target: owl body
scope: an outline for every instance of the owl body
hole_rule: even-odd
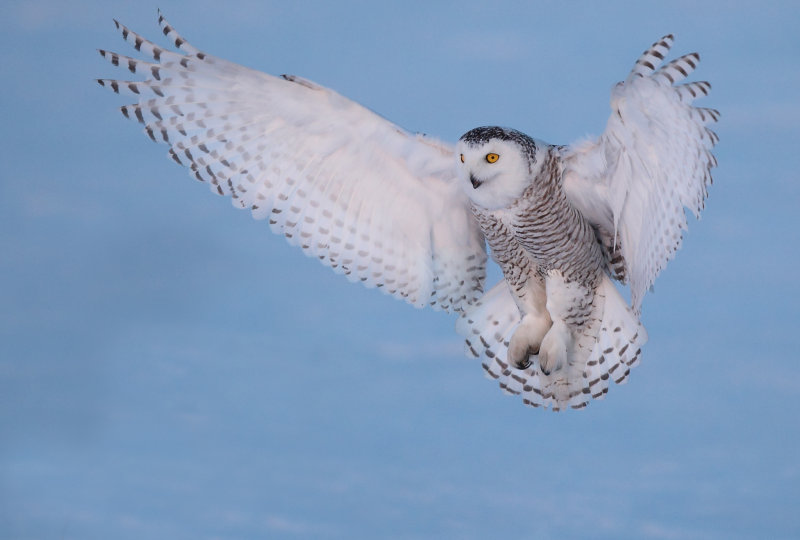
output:
[[[510,339],[508,360],[516,368],[525,368],[531,365],[531,358],[537,356],[539,365],[546,374],[562,366],[567,360],[574,337],[585,325],[593,309],[594,293],[600,282],[609,259],[593,225],[568,200],[562,181],[563,166],[558,148],[534,139],[516,130],[497,127],[481,127],[462,135],[458,148],[464,162],[462,176],[470,178],[472,209],[490,248],[492,258],[498,263],[520,311],[521,323]],[[481,207],[479,203],[489,200],[488,194],[475,195],[480,190],[508,192],[505,185],[510,183],[522,192],[505,208],[489,209]],[[528,172],[525,183],[507,182],[505,175],[519,175],[518,161],[523,163]],[[486,156],[497,156],[493,162],[489,163]],[[510,159],[511,167],[505,167],[505,161]]]
[[[114,21],[123,38],[149,61],[100,50],[101,56],[144,80],[98,79],[100,85],[136,100],[119,108],[125,117],[139,121],[150,139],[169,145],[168,156],[217,194],[230,197],[233,205],[267,221],[271,230],[352,281],[376,288],[413,305],[458,313],[456,331],[465,337],[467,355],[480,359],[487,375],[497,380],[504,391],[521,396],[526,405],[577,409],[606,394],[610,382],[625,383],[648,337],[638,318],[644,294],[679,247],[686,224],[684,206],[700,214],[716,162],[711,151],[718,138],[706,125],[718,121],[718,111],[694,106],[692,101],[710,93],[707,82],[678,83],[695,68],[700,57],[694,53],[663,63],[674,38],[665,35],[640,56],[627,78],[612,89],[611,112],[605,132],[597,139],[558,148],[511,129],[487,127],[470,130],[454,145],[409,132],[327,88],[293,75],[273,76],[212,56],[194,47],[159,15],[160,30],[178,51],[159,46]],[[487,244],[504,277],[499,283],[485,291]],[[614,278],[630,286],[630,304],[618,293]]]

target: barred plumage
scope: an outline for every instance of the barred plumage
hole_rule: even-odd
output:
[[[476,216],[510,287],[505,295],[498,287],[462,316],[458,330],[467,337],[468,354],[484,358],[484,367],[506,392],[521,394],[527,405],[560,407],[584,407],[590,398],[604,397],[610,381],[625,382],[648,336],[637,318],[644,293],[680,246],[686,223],[684,205],[697,215],[703,206],[715,161],[710,151],[719,138],[705,126],[718,120],[717,110],[692,107],[693,100],[708,94],[711,85],[701,81],[672,86],[687,77],[700,61],[696,52],[662,64],[674,40],[671,35],[660,39],[638,59],[626,81],[617,85],[612,94],[612,114],[605,134],[597,141],[569,147],[552,147],[501,127],[481,128],[465,134],[459,149],[476,193],[471,195]],[[519,315],[487,327],[484,312],[509,313],[516,307]],[[631,283],[631,307],[626,304],[611,282],[612,278]],[[500,166],[510,153],[525,163]],[[483,157],[495,154],[491,165]],[[532,155],[531,148],[545,151]],[[542,168],[542,159],[551,165]]]
[[[656,277],[680,247],[687,224],[683,208],[688,207],[697,217],[702,209],[711,180],[710,169],[717,165],[711,150],[719,138],[706,125],[719,119],[718,111],[693,107],[692,100],[708,94],[711,85],[705,81],[674,86],[674,82],[682,80],[698,65],[699,55],[693,53],[674,60],[657,69],[674,40],[670,34],[657,42],[640,57],[626,81],[618,84],[612,93],[612,111],[605,134],[596,141],[568,148],[564,151],[565,183],[574,205],[594,222],[619,238],[630,284],[633,308],[638,312],[645,293],[652,285]]]
[[[268,223],[271,229],[339,273],[416,305],[461,312],[456,329],[466,337],[467,355],[481,359],[485,371],[508,393],[520,395],[527,405],[577,409],[606,394],[611,380],[622,384],[638,361],[647,335],[638,318],[644,293],[680,245],[686,222],[684,207],[700,213],[716,161],[710,151],[719,138],[707,127],[719,119],[717,110],[692,106],[694,100],[710,93],[707,81],[673,85],[687,77],[700,61],[695,52],[664,63],[674,38],[666,35],[640,56],[627,79],[612,91],[612,112],[605,133],[597,140],[566,147],[549,145],[514,130],[496,127],[472,129],[454,146],[404,130],[332,91],[295,75],[270,76],[206,54],[188,43],[158,12],[161,32],[179,51],[164,49],[114,21],[124,40],[151,60],[145,61],[100,49],[101,57],[143,80],[97,79],[100,85],[136,99],[119,109],[125,117],[138,121],[152,140],[169,145],[168,156],[216,193]],[[482,296],[486,257],[485,239],[505,278]],[[611,279],[630,282],[631,306],[623,300]]]

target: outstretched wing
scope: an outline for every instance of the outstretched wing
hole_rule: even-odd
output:
[[[711,152],[719,137],[706,126],[720,118],[717,110],[693,107],[693,100],[708,94],[711,85],[705,81],[678,85],[697,65],[700,55],[693,53],[680,57],[658,68],[672,45],[673,37],[669,34],[657,42],[639,58],[627,79],[612,90],[611,101],[612,112],[605,131],[597,140],[577,144],[564,149],[564,186],[572,203],[597,226],[613,236],[621,250],[631,290],[631,304],[636,312],[640,311],[642,298],[659,273],[681,245],[683,229],[688,228],[684,207],[688,207],[697,218],[703,207],[711,177],[710,170],[717,162]]]
[[[136,95],[139,102],[120,108],[123,114],[144,124],[146,133],[155,141],[169,144],[169,155],[218,194],[230,196],[235,207],[249,208],[256,219],[268,219],[272,229],[348,278],[381,289],[418,307],[429,305],[442,309],[460,310],[480,295],[484,281],[486,256],[483,237],[456,182],[453,148],[429,138],[409,133],[363,107],[326,88],[293,76],[274,77],[201,52],[177,34],[159,14],[161,29],[181,52],[165,50],[114,21],[125,40],[154,61],[146,62],[102,50],[100,54],[114,64],[146,77],[143,81],[97,80],[116,92]]]

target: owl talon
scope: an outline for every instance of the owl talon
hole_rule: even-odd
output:
[[[540,347],[542,340],[550,326],[550,322],[549,318],[527,314],[523,318],[519,325],[512,335],[508,349],[507,358],[510,364],[519,369],[527,369],[532,363],[530,357],[539,354]]]
[[[531,359],[530,361],[531,356],[536,356],[539,352],[539,348],[538,345],[535,349],[532,347],[528,347],[526,355],[522,359],[512,362],[512,364],[516,369],[520,370],[524,370],[529,368],[532,364]]]
[[[525,370],[531,366],[531,364],[530,360],[526,359],[521,363],[516,363],[515,362],[514,367],[519,370]]]

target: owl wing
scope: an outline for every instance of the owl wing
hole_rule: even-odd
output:
[[[275,77],[203,53],[186,42],[159,14],[161,30],[181,52],[165,50],[114,21],[125,40],[154,61],[146,62],[101,50],[100,54],[113,63],[146,78],[142,81],[98,80],[101,85],[139,98],[137,103],[121,107],[122,114],[145,124],[145,131],[154,141],[168,143],[170,158],[187,167],[196,179],[207,183],[213,192],[231,197],[234,207],[250,209],[255,219],[268,219],[272,230],[348,278],[381,289],[418,307],[429,305],[441,309],[458,311],[481,295],[485,273],[486,255],[483,236],[469,209],[466,197],[456,184],[454,149],[422,135],[413,135],[354,102],[326,88],[294,76]]]
[[[680,246],[687,223],[684,207],[688,207],[697,218],[704,205],[708,186],[712,182],[710,170],[717,162],[711,152],[719,137],[706,126],[719,118],[718,111],[692,106],[693,99],[709,94],[710,83],[702,82],[674,85],[689,75],[699,61],[699,55],[694,53],[680,57],[658,68],[672,45],[673,37],[669,34],[657,42],[639,58],[625,81],[616,85],[611,94],[611,114],[605,131],[597,140],[580,143],[564,148],[564,187],[572,203],[592,222],[613,237],[616,247],[620,248],[631,290],[631,305],[638,314],[645,293]]]

